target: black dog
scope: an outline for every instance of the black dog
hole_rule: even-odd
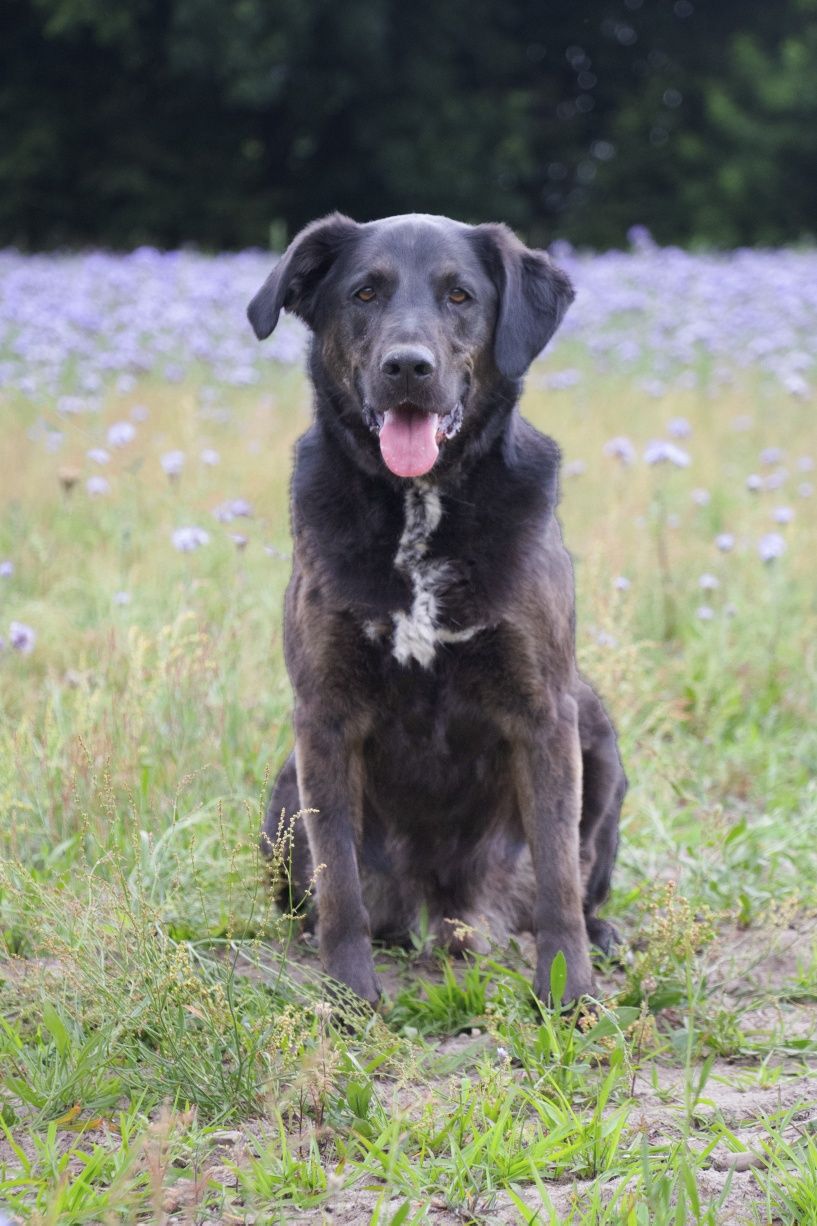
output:
[[[578,676],[575,663],[573,573],[556,517],[559,453],[555,444],[522,419],[516,408],[523,374],[554,332],[574,295],[570,283],[543,252],[528,249],[503,225],[468,226],[441,217],[410,215],[364,224],[334,214],[309,226],[296,238],[248,308],[258,338],[271,334],[282,308],[295,312],[313,331],[309,369],[315,389],[315,422],[297,444],[292,494],[294,564],[285,604],[285,655],[295,697],[295,747],[273,789],[265,826],[265,839],[275,838],[282,811],[312,810],[294,853],[296,889],[317,873],[317,931],[324,968],[372,1003],[379,997],[370,938],[405,939],[424,904],[437,936],[453,949],[477,949],[520,928],[533,931],[537,952],[535,991],[547,999],[552,958],[562,950],[568,966],[566,998],[591,991],[590,941],[608,951],[616,933],[594,913],[608,893],[625,784],[612,727],[597,696]]]

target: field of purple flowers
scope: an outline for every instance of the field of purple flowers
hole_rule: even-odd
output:
[[[629,252],[591,256],[555,249],[580,291],[559,335],[529,377],[523,410],[563,446],[562,520],[577,572],[579,659],[615,714],[630,783],[612,914],[633,945],[625,966],[600,968],[598,1005],[575,1024],[531,1007],[525,944],[453,969],[417,935],[413,954],[381,952],[389,999],[376,1019],[327,1000],[312,950],[271,907],[255,848],[261,803],[290,742],[288,689],[280,651],[280,604],[288,572],[287,484],[292,443],[310,419],[303,328],[289,318],[259,347],[243,312],[271,262],[262,252],[208,258],[188,251],[0,258],[0,1221],[305,1222],[524,1222],[628,1223],[816,1221],[817,1021],[817,650],[814,560],[817,555],[817,252],[801,250],[696,254],[661,248],[636,229]]]

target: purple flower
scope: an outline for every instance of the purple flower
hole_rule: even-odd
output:
[[[697,488],[692,490],[690,496],[693,503],[697,506],[702,507],[708,505],[711,500],[711,494],[705,489]]]
[[[121,421],[111,425],[107,432],[107,440],[110,446],[118,448],[124,447],[135,439],[136,432],[135,427],[129,422],[125,421]]]
[[[186,526],[174,530],[171,536],[172,543],[176,549],[182,552],[191,552],[208,543],[210,539],[209,533],[200,527],[192,526]]]
[[[91,448],[86,454],[88,459],[95,463],[102,465],[106,464],[110,461],[110,456],[109,452],[102,448]]]
[[[145,406],[140,404],[134,406],[131,410],[130,416],[133,422],[145,422],[149,417],[149,409]]]
[[[689,437],[692,432],[692,427],[686,418],[678,416],[671,419],[667,426],[667,430],[670,435],[677,438]]]
[[[86,402],[81,397],[65,395],[59,397],[56,404],[57,412],[69,416],[79,415],[85,412],[87,408]]]
[[[735,542],[735,538],[733,534],[729,533],[721,533],[716,536],[715,541],[716,547],[722,552],[729,552],[734,548]]]
[[[720,585],[718,578],[714,575],[710,573],[704,573],[699,577],[698,584],[702,590],[716,590]]]
[[[624,576],[619,576],[614,579],[613,586],[617,589],[615,590],[624,591],[630,589],[631,585],[631,580]]]
[[[248,538],[244,535],[237,533],[230,533],[230,538],[239,551],[243,550],[248,545]]]
[[[785,468],[781,468],[776,471],[768,475],[763,482],[763,488],[769,491],[773,491],[782,487],[788,478],[788,472]]]
[[[800,472],[810,472],[814,470],[814,460],[809,456],[801,456],[797,462],[797,467]]]
[[[220,456],[219,452],[212,448],[204,448],[201,452],[200,458],[202,463],[210,467],[218,465],[220,462]]]
[[[12,648],[24,655],[30,654],[34,647],[36,640],[36,633],[32,627],[20,622],[12,621],[9,627],[9,641]]]
[[[787,524],[793,521],[794,517],[794,512],[792,508],[785,506],[781,506],[774,509],[772,515],[775,522],[781,525]]]
[[[0,578],[7,578],[12,576],[14,572],[14,563],[10,560],[5,560],[0,563]]]
[[[765,564],[782,556],[786,551],[786,544],[784,539],[779,533],[769,533],[763,535],[758,542],[758,552],[761,559]]]
[[[758,474],[751,474],[746,478],[745,485],[747,490],[751,492],[759,492],[763,487],[764,481]]]
[[[810,391],[808,383],[798,372],[793,371],[788,373],[783,377],[782,382],[785,389],[791,395],[798,398],[804,398],[808,396]]]
[[[268,255],[254,250],[209,258],[191,251],[162,252],[145,248],[121,256],[99,251],[30,258],[8,250],[0,252],[0,339],[0,387],[27,399],[41,414],[51,404],[62,423],[86,422],[111,397],[120,397],[115,413],[134,425],[145,417],[143,406],[131,405],[143,374],[160,371],[169,379],[199,377],[198,405],[201,421],[230,422],[232,412],[223,402],[226,386],[274,385],[276,366],[303,361],[307,332],[291,315],[282,319],[267,345],[257,348],[242,307],[268,273]],[[560,334],[577,355],[573,368],[556,359],[557,369],[533,377],[560,386],[624,370],[642,397],[665,395],[675,387],[695,385],[710,397],[722,386],[753,378],[777,389],[778,399],[813,396],[817,366],[817,253],[810,250],[747,250],[694,254],[671,247],[660,248],[643,229],[634,229],[632,250],[586,255],[569,249],[564,257],[581,290]],[[37,446],[55,446],[60,436],[43,424],[37,433]],[[733,423],[737,429],[759,429],[761,422],[744,416]],[[671,422],[663,437],[683,446],[684,438]],[[631,463],[635,456],[612,453],[618,463]],[[813,480],[808,469],[797,480]]]
[[[653,440],[647,446],[644,452],[644,460],[651,465],[667,462],[675,466],[684,468],[689,466],[690,462],[689,454],[674,444],[661,440]]]
[[[650,231],[647,227],[642,224],[634,224],[627,230],[627,238],[634,251],[640,254],[650,254],[658,249],[657,248]]]
[[[783,458],[783,452],[781,448],[775,446],[763,449],[760,454],[760,462],[767,466],[772,466],[780,463]]]
[[[564,467],[564,475],[567,477],[577,477],[584,474],[586,470],[586,463],[582,460],[577,460],[569,461]]]
[[[797,488],[797,492],[800,497],[810,497],[813,493],[814,488],[811,482],[801,482]]]
[[[110,484],[107,479],[101,476],[91,476],[86,482],[86,489],[89,495],[93,497],[106,495],[110,490]]]
[[[604,444],[603,453],[608,456],[618,459],[625,465],[630,465],[634,463],[636,458],[636,450],[629,438],[625,436],[616,436]]]
[[[700,621],[709,621],[713,619],[715,615],[714,609],[707,605],[701,605],[696,610],[696,615]]]
[[[179,450],[174,450],[164,453],[160,458],[160,462],[164,471],[169,477],[174,478],[180,475],[184,465],[185,457],[183,452]]]
[[[125,606],[131,603],[131,596],[129,592],[125,591],[117,591],[113,597],[113,603],[118,606]]]
[[[245,517],[249,518],[253,515],[251,504],[245,499],[239,498],[228,500],[214,508],[212,513],[219,522],[226,523],[231,522],[234,518]]]

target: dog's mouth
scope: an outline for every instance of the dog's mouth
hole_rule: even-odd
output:
[[[436,462],[441,444],[447,439],[453,438],[460,428],[463,414],[462,403],[458,402],[448,414],[442,415],[422,409],[408,401],[379,413],[367,405],[365,409],[365,417],[368,427],[378,436],[382,459],[391,472],[398,476],[408,478],[421,476],[429,472]]]

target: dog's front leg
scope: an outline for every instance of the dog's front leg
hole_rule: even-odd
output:
[[[357,844],[362,821],[362,767],[359,742],[351,743],[340,724],[320,712],[311,718],[296,710],[296,764],[301,808],[312,811],[305,818],[316,877],[319,949],[325,972],[352,988],[359,996],[376,1005],[381,992],[374,969],[368,914],[363,902],[357,859]]]
[[[577,706],[573,698],[566,694],[559,699],[554,720],[517,741],[515,752],[515,776],[522,821],[531,852],[535,878],[535,894],[532,919],[536,948],[535,992],[544,1002],[549,1000],[552,962],[560,950],[565,956],[568,972],[563,1002],[573,1001],[592,990],[592,976],[588,942],[583,914],[580,863],[581,762]]]

